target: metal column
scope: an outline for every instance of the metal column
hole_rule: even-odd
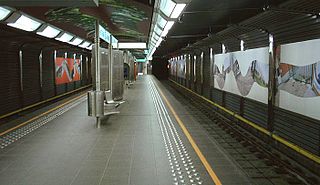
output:
[[[96,89],[94,90],[99,91],[101,90],[100,83],[100,62],[101,64],[100,57],[100,46],[99,29],[99,20],[96,20],[95,27],[95,54],[94,52],[95,56],[95,67],[96,65],[95,71],[96,69],[95,76],[96,81],[95,79],[96,85],[95,83]]]
[[[113,84],[112,86],[113,82],[113,55],[112,40],[112,36],[110,37],[109,52],[109,88],[111,96],[112,98],[113,96],[112,97],[113,90]]]
[[[95,67],[96,65],[95,71],[96,69],[95,76],[96,88],[95,90],[96,92],[101,90],[100,81],[100,69],[101,71],[100,65],[101,61],[100,60],[100,45],[99,28],[99,20],[96,20],[95,27],[95,61]],[[100,117],[96,117],[96,124],[97,128],[100,128],[101,124],[101,119]],[[97,103],[95,100],[95,104]],[[96,104],[95,106],[97,106]]]

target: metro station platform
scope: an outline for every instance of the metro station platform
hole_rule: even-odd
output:
[[[125,104],[121,105],[119,114],[103,120],[100,129],[95,127],[95,119],[87,115],[87,106],[86,97],[82,96],[42,118],[37,119],[1,136],[2,145],[5,137],[16,137],[15,141],[2,146],[0,150],[0,184],[13,185],[51,185],[93,185],[97,184],[116,185],[142,185],[203,184],[207,185],[214,184],[234,185],[243,184],[277,184],[270,181],[254,181],[248,174],[221,145],[218,140],[214,139],[196,118],[194,113],[189,111],[184,104],[174,97],[162,83],[152,76],[144,76],[139,78],[132,88],[126,89],[125,94]]]

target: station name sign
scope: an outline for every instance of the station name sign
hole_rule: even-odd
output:
[[[99,37],[106,42],[110,44],[111,40],[112,42],[112,44],[118,43],[118,40],[109,32],[104,28],[100,25],[99,26]]]

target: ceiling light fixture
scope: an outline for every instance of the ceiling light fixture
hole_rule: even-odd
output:
[[[86,47],[86,49],[91,50],[92,50],[93,44],[89,45],[91,46]]]
[[[21,29],[27,31],[35,31],[41,24],[41,23],[28,17],[24,15],[22,15],[13,23],[9,23],[6,25],[16,28]]]
[[[119,50],[120,49],[145,49],[147,48],[146,43],[142,42],[135,42],[121,43],[122,42],[118,43]]]
[[[46,26],[45,29],[41,30],[43,31],[37,32],[37,34],[45,37],[52,38],[56,37],[60,32],[61,31],[51,26]]]
[[[80,45],[79,46],[79,47],[84,48],[86,48],[90,46],[92,44],[90,42],[86,41],[84,42]]]
[[[163,29],[165,26],[167,22],[161,15],[158,15],[157,24],[158,22],[159,27]]]
[[[171,0],[162,0],[160,6],[160,10],[168,17],[170,16],[172,12],[175,7],[176,3]]]
[[[163,40],[161,37],[157,42],[155,48],[156,46],[156,48],[160,46],[160,45]]]
[[[172,27],[174,25],[174,21],[168,21],[168,22],[165,27],[161,35],[163,37],[165,37],[168,33],[169,31]]]
[[[83,39],[77,38],[75,38],[75,39],[69,42],[68,43],[72,45],[77,46],[83,42]]]
[[[3,7],[0,7],[0,20],[2,20],[8,16],[11,12],[11,10],[9,10]]]
[[[54,38],[57,40],[63,42],[69,42],[73,37],[73,36],[67,33],[63,33],[59,38]]]
[[[170,17],[173,18],[178,18],[179,17],[186,6],[186,4],[177,4],[174,9]]]

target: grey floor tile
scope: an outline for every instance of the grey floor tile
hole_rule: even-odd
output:
[[[100,185],[128,185],[128,176],[122,176],[118,175],[120,176],[112,176],[104,177],[101,182]]]
[[[101,177],[99,176],[77,176],[74,180],[71,185],[98,185],[100,181]]]

